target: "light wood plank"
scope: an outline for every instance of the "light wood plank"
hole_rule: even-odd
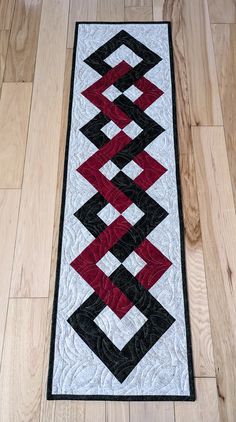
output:
[[[153,17],[152,11],[152,7],[148,6],[143,6],[145,7],[126,7],[125,10],[125,20],[128,21],[152,21]]]
[[[217,79],[212,41],[208,10],[207,4],[206,0],[196,0],[192,2],[184,0],[182,14],[183,12],[183,30],[187,67],[187,71],[189,86],[191,121],[192,125],[222,125],[222,118]]]
[[[129,403],[125,402],[108,402],[110,401],[106,402],[106,421],[113,422],[129,422],[129,411],[130,411],[129,407]]]
[[[3,83],[2,92],[0,103],[0,125],[1,129],[0,146],[0,188],[20,188],[22,183],[23,172],[28,125],[31,99],[32,83],[20,84],[13,83],[9,84]]]
[[[175,402],[175,421],[178,422],[220,422],[218,408],[217,393],[216,382],[215,378],[201,378],[195,380],[197,396],[197,400],[194,402]]]
[[[59,401],[55,403],[55,410],[53,419],[50,419],[50,421],[53,422],[84,422],[85,414],[85,409],[84,402],[70,401]],[[49,420],[49,419],[45,419],[44,420],[45,422]]]
[[[0,5],[0,29],[4,29],[9,30],[11,29],[11,25],[14,9],[15,4],[15,0],[1,0]]]
[[[161,21],[166,19],[164,19],[165,11],[165,5],[170,3],[166,3],[165,0],[153,0],[153,17],[154,21]]]
[[[49,300],[48,305],[47,331],[45,352],[43,390],[41,404],[41,411],[40,422],[54,421],[56,422],[63,421],[71,422],[75,420],[79,422],[84,420],[85,410],[85,406],[84,402],[62,401],[46,401],[46,394],[48,371],[48,361],[51,333],[51,320],[54,295],[55,279],[57,256],[57,252],[59,228],[59,224],[61,205],[62,184],[64,165],[64,160],[66,139],[67,127],[67,121],[71,73],[72,57],[72,49],[67,49],[65,68],[64,79],[63,99],[61,123],[60,145],[58,165],[58,171],[56,195],[56,203],[54,225],[51,266]],[[77,415],[78,419],[74,419]]]
[[[181,188],[182,203],[184,216],[187,281],[192,343],[193,358],[194,364],[194,372],[195,376],[213,376],[215,375],[209,312],[207,296],[206,281],[202,247],[202,238],[200,224],[200,217],[196,181],[195,164],[193,150],[193,141],[191,131],[188,125],[189,118],[188,101],[188,93],[185,89],[184,76],[184,67],[181,63],[181,57],[180,50],[176,49],[175,56],[175,61],[177,94],[177,106],[180,166]],[[173,29],[175,32],[175,24],[173,24]],[[174,42],[176,43],[177,37]]]
[[[236,218],[225,143],[223,128],[214,127],[198,128],[193,128],[194,148],[197,177],[198,191],[203,241],[204,256],[207,280],[208,296],[217,381],[221,420],[234,421],[236,416],[236,386],[235,382],[236,376],[235,358],[236,354],[236,258],[235,254],[236,246]]]
[[[43,363],[45,334],[47,299],[23,299],[19,300],[13,299],[10,300],[3,354],[2,367],[0,375],[0,421],[15,421],[19,422],[38,421],[40,406]]]
[[[68,32],[67,47],[69,48],[73,48],[74,36],[75,22],[80,21],[96,21],[97,11],[97,0],[71,0],[70,7],[69,21]]]
[[[188,82],[187,75],[183,35],[182,11],[181,2],[166,2],[162,8],[162,19],[172,21],[172,36],[174,53],[177,111],[177,121],[179,141],[180,168],[181,182],[181,190],[183,201],[184,222],[185,230],[185,240],[186,262],[190,318],[191,325],[192,343],[195,376],[215,376],[211,333],[207,295],[205,272],[203,257],[199,208],[197,192],[195,166],[193,150],[193,141],[190,126],[191,119],[190,114]],[[160,13],[160,7],[157,7],[157,13]],[[154,7],[154,17],[156,11]]]
[[[20,196],[20,190],[0,190],[0,264],[0,307],[1,311],[0,316],[0,361],[1,359],[4,335],[7,311],[12,266],[14,250],[16,232],[18,212]]]
[[[1,92],[1,88],[4,74],[6,61],[7,52],[9,37],[10,31],[6,30],[0,30],[0,90]]]
[[[216,62],[222,109],[224,126],[230,173],[233,190],[235,207],[236,205],[236,168],[235,164],[236,160],[236,121],[235,117],[236,101],[236,29],[236,25],[229,25],[212,25],[212,29]]]
[[[214,365],[212,351],[212,344],[206,288],[205,272],[203,260],[199,208],[197,194],[195,168],[193,149],[193,143],[190,126],[190,112],[188,86],[185,55],[183,42],[182,23],[182,9],[181,2],[163,2],[163,0],[154,0],[153,6],[154,20],[172,21],[172,38],[174,55],[177,109],[177,122],[179,142],[181,189],[183,199],[183,203],[185,234],[185,244],[187,267],[187,278],[189,294],[190,315],[191,319],[192,342],[195,376],[210,376],[214,375]],[[198,314],[201,309],[201,315]]]
[[[174,407],[172,402],[130,402],[130,422],[141,422],[145,421],[152,422],[160,421],[163,422],[174,422]]]
[[[188,281],[188,295],[190,311],[190,315],[192,339],[192,343],[194,367],[194,375],[197,377],[214,377],[215,373],[213,352],[211,332],[208,303],[205,273],[202,245],[199,243],[196,245],[191,246],[191,244],[187,243],[187,252],[186,256]]]
[[[41,12],[42,0],[17,0],[14,12],[7,57],[4,80],[8,82],[28,82],[33,81],[35,63],[37,48],[39,27]]]
[[[160,0],[153,0],[153,9],[154,21],[170,21],[182,26],[182,10],[183,6],[182,1],[184,0],[174,2],[170,1]]]
[[[211,23],[232,23],[236,22],[236,5],[234,0],[208,0],[210,19]]]
[[[186,263],[188,292],[190,316],[192,340],[192,345],[194,365],[194,372],[195,376],[215,376],[213,353],[212,348],[212,341],[207,293],[205,271],[202,246],[202,237],[200,225],[200,218],[196,179],[194,155],[193,150],[193,141],[190,128],[183,128],[181,123],[179,127],[180,162],[181,190],[184,216]],[[184,107],[184,103],[180,101],[178,108]],[[179,98],[184,99],[181,95]]]
[[[152,7],[152,0],[125,0],[125,7],[139,7],[148,6]]]
[[[100,422],[104,422],[106,421],[105,416],[105,402],[101,401],[98,402],[94,401],[88,401],[86,402],[85,417],[84,422],[95,422],[93,421]]]
[[[123,21],[124,19],[124,0],[98,0],[97,7],[97,21]]]
[[[185,52],[183,38],[183,27],[182,6],[182,2],[166,2],[163,0],[153,0],[153,17],[154,21],[171,21],[172,27],[172,37],[175,72],[176,96],[178,132],[180,140],[180,150],[181,154],[188,154],[192,151],[192,147],[190,126],[191,122],[190,115],[189,94]],[[189,142],[184,141],[189,138]]]
[[[59,147],[64,73],[66,50],[67,24],[69,3],[63,0],[45,0],[43,4],[37,57],[32,100],[32,112],[30,118],[29,131],[20,210],[15,257],[14,262],[11,295],[21,297],[27,296],[38,297],[48,296],[54,213],[56,191],[58,156]],[[25,230],[26,224],[29,229]],[[53,26],[54,31],[50,31]]]

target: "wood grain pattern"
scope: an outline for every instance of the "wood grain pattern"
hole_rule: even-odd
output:
[[[144,422],[142,421],[154,422],[158,421],[165,422],[174,422],[174,407],[172,402],[130,402],[130,422]]]
[[[35,61],[37,49],[38,35],[41,12],[42,0],[17,0],[14,12],[7,57],[4,80],[8,82],[29,82],[33,80]]]
[[[215,378],[201,378],[196,380],[197,401],[192,403],[184,402],[175,402],[175,421],[178,422],[215,422],[226,421],[228,420],[219,419],[218,405],[217,400],[217,395],[216,382]]]
[[[183,203],[185,234],[185,243],[190,312],[192,333],[192,342],[195,376],[215,376],[210,324],[204,264],[203,259],[199,207],[197,195],[195,167],[193,148],[193,142],[190,125],[191,123],[189,100],[189,94],[185,52],[183,40],[183,28],[182,7],[181,2],[154,0],[153,11],[155,20],[170,20],[172,23],[172,35],[174,56],[178,130],[180,163],[181,188]]]
[[[0,93],[1,91],[1,87],[2,85],[5,68],[7,53],[8,44],[10,31],[8,30],[0,30]]]
[[[0,146],[0,188],[21,188],[25,155],[30,107],[32,86],[30,83],[24,84],[15,84],[17,83],[7,84],[3,83],[2,92],[0,103],[0,125],[1,129]]]
[[[30,117],[29,130],[22,194],[16,245],[16,250],[13,268],[13,273],[11,295],[21,297],[26,296],[39,297],[48,296],[54,212],[56,191],[59,142],[60,138],[60,123],[62,104],[63,85],[66,50],[67,24],[69,3],[63,0],[45,0],[43,4],[36,66],[32,99],[32,112]],[[26,225],[35,229],[26,231]],[[53,26],[54,32],[50,31]]]
[[[187,267],[187,275],[192,333],[192,341],[195,376],[214,376],[214,365],[212,353],[212,345],[208,305],[206,293],[206,287],[205,272],[202,254],[202,244],[200,224],[200,217],[196,185],[195,165],[193,151],[193,143],[190,125],[191,121],[190,114],[188,85],[183,35],[182,11],[181,2],[154,0],[153,6],[154,20],[166,20],[172,22],[172,36],[174,57],[177,112],[181,184],[181,189],[183,201],[184,220],[185,230],[185,243]]]
[[[193,154],[193,149],[191,132],[190,103],[187,70],[185,51],[184,47],[183,32],[182,1],[177,1],[153,0],[153,16],[154,20],[167,21],[171,21],[172,27],[172,38],[175,73],[176,104],[177,112],[177,124],[179,143],[179,147],[181,171],[181,178],[182,184],[187,178],[187,183],[184,184],[184,195],[187,190],[188,206],[185,207],[185,201],[183,201],[187,234],[191,243],[198,241],[200,236],[200,229],[198,204],[195,186],[195,174]]]
[[[125,7],[139,7],[148,6],[152,7],[152,0],[125,0]]]
[[[207,293],[205,271],[202,248],[202,237],[200,225],[200,217],[196,180],[195,165],[193,149],[193,141],[190,128],[181,130],[180,126],[179,135],[180,157],[181,191],[183,204],[184,217],[186,262],[190,317],[192,336],[192,344],[194,363],[194,370],[195,376],[214,376],[214,362],[212,350],[212,343]]]
[[[225,25],[212,25],[212,30],[218,78],[222,109],[225,134],[231,180],[233,190],[235,206],[236,206],[236,168],[235,164],[236,160],[236,123],[235,119],[236,97],[236,59],[236,25]]]
[[[84,402],[70,401],[59,401],[55,403],[54,404],[54,412],[53,419],[50,419],[50,421],[55,422],[84,422],[85,418],[85,409]],[[45,422],[49,419],[44,419]]]
[[[210,19],[211,23],[232,23],[236,22],[236,5],[234,0],[223,0],[225,1],[217,0],[208,0]]]
[[[39,415],[41,396],[41,390],[45,337],[46,313],[47,299],[23,299],[19,300],[11,299],[9,305],[6,333],[6,339],[4,344],[3,357],[0,378],[0,422],[7,421],[27,422],[38,421]]]
[[[96,0],[98,1],[97,6],[97,20],[104,21],[123,21],[124,19],[124,0]]]
[[[175,1],[153,0],[153,19],[156,21],[171,21],[172,27],[172,36],[173,50],[175,69],[176,100],[177,104],[177,110],[178,132],[180,135],[180,142],[183,138],[184,140],[181,144],[181,153],[188,153],[188,147],[190,144],[190,150],[192,143],[189,135],[190,131],[182,134],[182,130],[186,131],[190,126],[191,122],[190,118],[189,91],[188,86],[187,69],[183,37],[183,26],[182,5],[182,1]],[[185,142],[186,136],[191,142]]]
[[[186,257],[188,281],[188,295],[189,299],[190,315],[192,338],[192,343],[194,367],[194,371],[195,377],[214,377],[215,373],[213,353],[211,332],[208,303],[206,283],[203,255],[202,245],[200,244],[192,246],[188,243]]]
[[[96,422],[104,422],[106,421],[105,416],[105,402],[103,401],[98,402],[94,401],[87,401],[86,404],[85,417],[84,422],[94,422],[96,419]]]
[[[96,21],[97,11],[97,0],[71,0],[70,5],[69,21],[68,28],[68,34],[67,45],[68,49],[73,47],[74,37],[75,22],[80,21]]]
[[[0,30],[4,29],[6,30],[10,30],[11,28],[11,26],[13,14],[15,4],[15,0],[2,0],[0,3]]]
[[[206,0],[196,0],[192,2],[184,0],[182,9],[183,19],[182,25],[183,29],[187,68],[187,72],[189,84],[190,105],[191,117],[191,124],[196,126],[203,125],[222,125],[222,119],[215,63],[207,4]]]
[[[108,402],[110,401],[106,402],[106,420],[110,422],[129,422],[130,420],[129,415],[130,417],[130,404],[126,402]]]
[[[236,246],[236,218],[225,143],[223,128],[216,127],[198,128],[193,128],[195,158],[197,177],[198,191],[203,241],[203,245],[207,282],[209,306],[214,353],[221,420],[234,421],[236,416],[236,386],[235,382],[236,376],[235,358],[236,354],[236,327],[235,323],[236,317],[236,258],[235,254]]]
[[[164,16],[166,13],[166,6],[169,6],[169,2],[165,2],[165,0],[153,0],[152,4],[153,8],[153,17],[154,21],[160,21],[165,20],[164,17]],[[171,10],[173,9],[174,5],[175,4],[171,2],[170,6]],[[171,20],[172,22],[172,19]]]
[[[143,6],[145,7],[126,7],[125,10],[125,20],[128,21],[152,21],[153,18],[152,7],[148,6]]]
[[[1,362],[2,349],[4,338],[6,317],[7,315],[8,299],[9,293],[13,258],[17,223],[18,212],[20,196],[20,190],[0,190],[0,240],[1,238],[0,247],[0,263],[1,261],[0,270],[0,307],[1,311],[0,316],[0,360]]]
[[[51,268],[50,273],[49,296],[48,307],[47,330],[44,365],[43,388],[40,417],[40,422],[55,421],[55,422],[64,421],[71,422],[75,420],[80,422],[80,420],[84,422],[85,412],[85,406],[84,402],[63,401],[63,402],[55,401],[57,402],[45,400],[46,394],[48,371],[48,361],[51,333],[51,327],[52,309],[54,296],[55,280],[57,256],[58,237],[59,231],[59,225],[61,206],[61,200],[64,165],[64,159],[67,128],[67,120],[69,101],[70,81],[71,77],[72,55],[72,50],[67,48],[66,55],[66,59],[64,73],[63,101],[62,106],[60,140],[60,144],[58,166],[57,186],[56,193],[56,203],[54,221]],[[77,417],[79,419],[73,419]]]

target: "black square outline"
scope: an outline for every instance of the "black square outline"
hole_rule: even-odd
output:
[[[120,46],[124,45],[133,51],[137,55],[143,59],[135,66],[126,74],[116,82],[112,84],[122,92],[126,90],[131,86],[153,67],[159,63],[162,59],[159,55],[155,53],[139,41],[133,37],[123,29],[108,40],[105,44],[100,47],[88,57],[83,61],[87,64],[101,75],[106,74],[112,67],[104,61],[110,54],[117,50]]]
[[[134,304],[147,319],[143,325],[120,351],[97,325],[94,320],[106,306],[95,292],[69,317],[68,322],[76,332],[121,383],[127,378],[145,355],[165,333],[175,321],[175,320],[169,313],[138,281],[122,264],[109,276],[112,281]]]

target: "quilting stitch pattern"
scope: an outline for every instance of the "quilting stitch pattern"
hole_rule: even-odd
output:
[[[86,191],[79,208],[75,209],[76,199],[69,208],[74,209],[73,218],[80,222],[80,240],[84,237],[80,251],[76,242],[77,253],[72,260],[67,257],[71,269],[66,271],[71,275],[71,290],[83,280],[84,299],[68,306],[66,323],[73,328],[68,338],[81,339],[90,349],[89,357],[94,364],[107,369],[109,379],[113,376],[112,383],[98,383],[96,393],[111,394],[161,394],[168,390],[170,394],[188,394],[188,379],[184,341],[182,351],[183,357],[177,355],[176,336],[184,317],[171,312],[170,306],[166,306],[159,292],[178,291],[170,284],[179,280],[176,262],[179,258],[179,247],[169,238],[170,225],[178,216],[174,210],[175,195],[168,199],[173,189],[173,145],[168,145],[171,129],[167,123],[169,117],[155,111],[160,109],[155,105],[164,98],[168,107],[168,90],[163,89],[165,84],[157,85],[152,82],[152,69],[162,72],[161,62],[167,59],[148,48],[135,37],[135,25],[126,25],[127,31],[117,26],[114,35],[83,60],[92,70],[93,83],[80,90],[81,113],[85,122],[79,129],[84,138],[80,147],[85,148],[78,167],[74,165],[78,154],[72,143],[71,154],[74,170],[79,176],[76,183],[78,188]],[[163,387],[159,378],[145,392],[145,381],[140,382],[139,369],[144,375],[143,361],[152,359],[153,346],[159,343],[159,352],[166,350],[164,336],[169,330],[172,340],[171,359],[176,356],[176,363],[169,367]],[[55,365],[55,393],[70,394],[95,393],[94,386],[70,387],[68,382],[75,366],[67,367],[65,383],[61,384],[60,365]],[[127,342],[112,341],[111,330],[103,325],[107,319],[110,326],[116,321],[117,328],[122,320],[130,330]],[[163,160],[163,151],[171,147],[169,160]],[[176,369],[180,371],[178,384],[174,384]],[[132,312],[140,322],[140,326],[132,321]],[[74,124],[72,136],[78,135],[78,127]],[[179,235],[178,226],[172,230],[172,235]],[[60,337],[60,308],[58,316],[58,332]],[[71,186],[75,184],[76,176],[70,171],[73,180]],[[69,350],[63,350],[62,356],[70,355]],[[92,112],[85,112],[90,102]],[[177,299],[181,301],[180,283]],[[87,34],[94,29],[83,28]],[[137,380],[134,390],[131,380]],[[68,241],[71,248],[74,236]],[[161,30],[161,40],[166,32]],[[72,355],[78,351],[76,344]],[[91,287],[88,291],[85,287],[86,283]],[[176,367],[182,359],[182,366]],[[104,33],[109,33],[104,25]],[[77,356],[79,362],[81,350]],[[155,359],[161,356],[157,352]],[[89,368],[83,373],[88,374]],[[160,361],[163,365],[163,356]]]
[[[86,343],[106,365],[119,381],[123,382],[139,361],[174,322],[174,318],[142,287],[150,288],[171,265],[170,261],[146,239],[147,235],[167,216],[167,212],[145,192],[162,174],[156,171],[155,165],[151,168],[153,160],[143,149],[164,130],[156,122],[142,112],[161,96],[162,92],[142,75],[160,62],[161,58],[131,36],[126,31],[122,30],[84,61],[104,76],[81,93],[102,111],[96,120],[114,122],[121,130],[111,139],[104,134],[100,141],[100,131],[94,131],[94,119],[86,125],[86,130],[82,129],[90,141],[94,141],[99,150],[77,169],[98,191],[102,208],[95,206],[95,213],[92,202],[96,202],[98,193],[75,214],[78,219],[85,210],[86,215],[95,215],[98,228],[101,220],[97,212],[109,203],[121,214],[109,227],[103,222],[103,229],[92,243],[70,264],[92,287],[96,292],[67,320]],[[147,320],[143,326],[132,338],[122,350],[118,349],[94,321],[107,304],[121,319],[134,305],[146,316]],[[104,60],[122,45],[127,46],[143,60],[133,68],[124,60],[112,68]],[[144,259],[144,267],[135,277],[121,264],[133,251]],[[97,264],[109,252],[120,261],[119,267],[108,277]],[[133,180],[121,171],[132,160],[141,166],[142,172]],[[125,216],[125,212],[134,204],[142,211],[141,218],[133,225]],[[110,161],[121,170],[110,180],[99,170]],[[122,130],[133,121],[143,130],[133,139]],[[141,95],[133,102],[122,93],[134,85],[139,89]],[[111,102],[103,93],[113,85],[120,90],[120,95]],[[81,218],[88,231],[91,223],[86,225],[86,220]],[[156,168],[161,167],[157,161]],[[163,173],[167,170],[163,168]]]

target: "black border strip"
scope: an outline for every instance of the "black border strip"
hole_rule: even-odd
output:
[[[97,21],[90,22],[83,21],[75,23],[75,31],[72,68],[70,90],[70,97],[68,115],[68,123],[65,156],[63,183],[62,200],[60,221],[57,264],[55,285],[54,298],[52,317],[51,338],[49,362],[47,392],[47,400],[100,400],[123,401],[195,401],[196,398],[195,393],[193,363],[192,352],[190,324],[187,285],[185,257],[184,228],[182,204],[180,175],[179,158],[179,152],[177,128],[176,109],[176,96],[174,72],[173,46],[171,32],[171,22],[167,21],[155,22],[95,22]],[[69,144],[71,125],[71,116],[73,99],[75,66],[79,24],[163,24],[168,25],[169,46],[172,92],[173,127],[174,131],[175,158],[176,162],[176,180],[178,195],[178,201],[180,230],[181,254],[183,290],[185,314],[186,332],[188,363],[189,376],[190,396],[165,396],[161,395],[157,396],[126,396],[104,395],[62,395],[52,394],[52,388],[54,361],[55,340],[58,299],[60,272],[64,217],[67,176],[68,160]]]

